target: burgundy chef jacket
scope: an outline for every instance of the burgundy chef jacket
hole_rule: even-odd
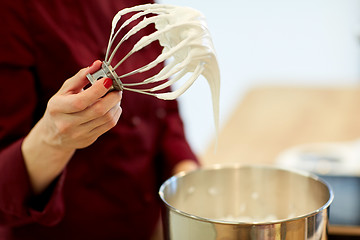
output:
[[[175,164],[184,159],[196,159],[186,141],[176,102],[160,100],[153,97],[126,91],[123,94],[122,104],[123,112],[118,124],[89,147],[77,151],[62,173],[41,196],[33,196],[21,149],[22,140],[43,114],[48,100],[58,90],[65,80],[75,74],[79,69],[87,66],[97,59],[103,60],[110,32],[112,18],[122,8],[152,2],[144,0],[1,0],[0,15],[1,27],[0,42],[0,239],[70,240],[75,239],[148,239],[159,215],[160,202],[157,195],[159,184],[170,174],[170,170]],[[154,43],[121,65],[118,73],[127,72],[148,62],[162,52],[158,43]],[[163,66],[158,65],[156,70],[145,73],[141,76],[132,77],[122,80],[129,82],[152,75]],[[119,55],[127,53],[134,42],[140,38],[134,38],[123,45]],[[150,27],[139,34],[147,34],[151,31]]]

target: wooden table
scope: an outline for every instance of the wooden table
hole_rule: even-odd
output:
[[[358,87],[320,88],[294,87],[260,87],[250,90],[240,102],[226,124],[220,131],[217,144],[217,148],[214,152],[214,143],[200,158],[204,166],[218,163],[249,163],[272,164],[280,152],[296,145],[317,142],[329,142],[350,141],[360,138],[360,86]],[[360,228],[354,227],[345,228],[341,226],[330,226],[330,234],[356,235],[360,236]]]

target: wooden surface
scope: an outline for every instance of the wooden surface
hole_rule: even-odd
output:
[[[209,148],[200,158],[204,165],[210,165],[216,163],[273,163],[280,152],[295,145],[314,142],[349,141],[360,138],[360,85],[359,88],[308,88],[286,87],[264,87],[252,89],[241,101],[228,121],[220,131],[216,152],[213,143]]]

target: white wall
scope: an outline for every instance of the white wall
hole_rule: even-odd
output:
[[[208,0],[160,0],[159,3],[188,6],[198,9],[206,16],[218,56],[221,71],[220,122],[221,126],[225,123],[234,107],[249,88],[255,85],[267,84],[316,85],[348,85],[360,83],[360,0],[298,0],[294,1],[286,0],[224,0],[220,1]],[[199,79],[179,100],[188,138],[196,153],[204,151],[214,135],[215,128],[213,122],[210,92],[205,79]]]

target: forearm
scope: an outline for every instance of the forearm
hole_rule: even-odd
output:
[[[110,129],[115,126],[121,114],[122,110],[120,106],[121,96],[121,92],[116,92],[107,93],[112,84],[112,80],[108,78],[103,78],[85,90],[83,89],[88,83],[86,75],[100,68],[101,62],[96,60],[93,65],[87,68],[82,69],[77,74],[65,81],[61,88],[49,101],[44,115],[31,131],[25,139],[22,145],[22,151],[26,167],[29,174],[30,180],[35,194],[41,193],[62,171],[74,153],[76,149],[86,148],[98,139],[97,138]]]
[[[51,145],[47,143],[45,139],[47,134],[44,132],[42,120],[39,121],[39,122],[32,130],[24,140],[21,148],[25,163],[30,179],[34,194],[39,194],[44,191],[49,184],[62,172],[67,163],[73,155],[75,151],[74,149],[61,149],[57,147]]]

